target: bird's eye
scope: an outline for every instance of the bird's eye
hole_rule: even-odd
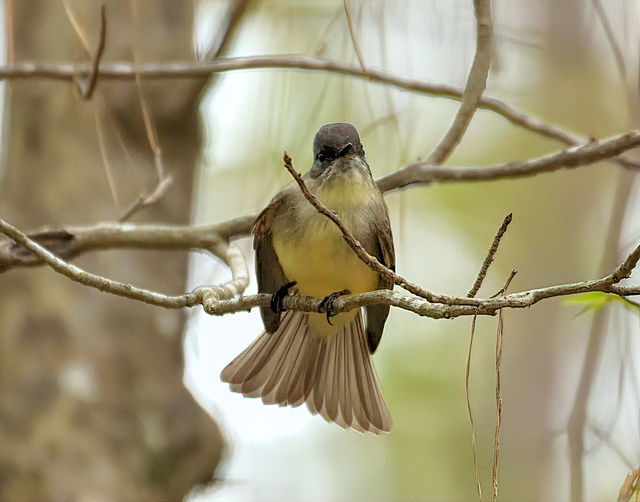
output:
[[[327,156],[325,154],[321,153],[319,153],[317,157],[318,161],[322,163],[326,161],[327,160]]]

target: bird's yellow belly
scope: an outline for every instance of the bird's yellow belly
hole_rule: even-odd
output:
[[[273,235],[273,245],[287,280],[296,282],[300,294],[319,298],[323,298],[337,291],[349,290],[352,295],[377,289],[378,274],[361,261],[344,240],[338,228],[324,216],[319,215],[308,224],[303,235],[295,239],[288,236]],[[333,333],[356,315],[357,310],[332,317],[333,328],[328,324],[325,316],[317,314],[310,315],[310,326],[316,333],[326,335]]]

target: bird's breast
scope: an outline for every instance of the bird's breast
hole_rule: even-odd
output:
[[[377,289],[378,275],[359,259],[346,242],[337,226],[325,216],[317,212],[305,198],[297,203],[295,210],[295,218],[283,218],[280,223],[273,226],[273,246],[288,281],[296,281],[301,294],[322,298],[334,292],[348,289],[352,294],[356,294]],[[372,188],[367,184],[350,181],[332,185],[329,189],[319,190],[316,194],[321,201],[331,209],[336,210],[346,227],[356,236],[365,234],[372,217],[368,203],[372,196]]]

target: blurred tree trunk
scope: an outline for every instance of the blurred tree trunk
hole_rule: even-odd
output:
[[[177,499],[185,495],[194,484],[211,479],[224,445],[218,429],[183,386],[182,331],[185,312],[167,311],[94,291],[67,280],[43,267],[36,270],[12,270],[0,279],[0,500],[108,500]],[[3,218],[24,229],[114,220],[118,214],[112,199],[96,133],[96,111],[122,210],[143,191],[149,192],[154,186],[153,156],[144,129],[139,96],[134,82],[99,82],[93,101],[83,101],[70,83],[36,80],[12,81],[8,98],[6,160],[0,186],[0,212]],[[189,222],[194,168],[201,144],[198,122],[199,97],[205,81],[142,82],[164,155],[165,169],[175,180],[161,203],[138,214],[134,219],[182,223]],[[105,2],[107,19],[106,51],[102,60],[132,60],[135,46],[142,61],[188,59],[192,56],[193,8],[192,2],[115,0]],[[59,0],[15,2],[15,60],[88,60]],[[122,251],[82,257],[78,264],[96,273],[168,293],[183,292],[187,267],[187,254]],[[97,46],[100,2],[69,2],[92,47]]]

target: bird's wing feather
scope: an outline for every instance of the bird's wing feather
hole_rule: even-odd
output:
[[[273,294],[287,282],[283,271],[273,246],[271,229],[273,219],[283,200],[277,196],[260,214],[256,220],[253,230],[257,281],[259,293]],[[281,313],[275,313],[268,307],[261,307],[260,311],[265,329],[269,334],[275,332],[280,322]]]
[[[386,205],[381,195],[375,203],[380,205],[376,212],[377,217],[372,219],[372,224],[369,230],[370,234],[363,244],[369,253],[373,255],[388,268],[395,271],[395,253],[392,234]],[[385,323],[389,313],[390,305],[379,304],[366,306],[366,329],[367,341],[370,352],[374,353],[380,343]],[[393,289],[393,282],[385,276],[379,275],[378,289]]]

